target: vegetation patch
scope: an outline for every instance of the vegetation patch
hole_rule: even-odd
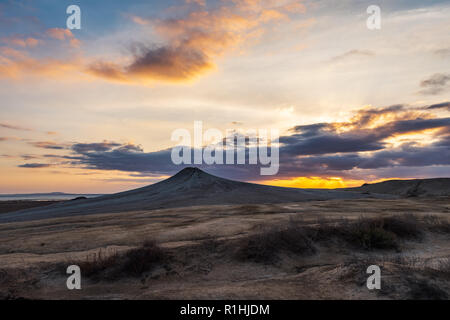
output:
[[[79,266],[83,275],[96,280],[114,280],[126,277],[138,277],[146,272],[151,271],[151,269],[165,260],[167,255],[165,251],[153,241],[145,241],[141,246],[119,254],[115,251],[108,252],[105,250],[101,250],[94,254],[87,256],[85,260],[72,263]]]
[[[302,229],[294,226],[290,226],[282,229],[269,229],[249,236],[241,240],[239,244],[236,256],[239,260],[263,263],[275,263],[278,259],[278,254],[283,251],[303,255],[315,254],[316,250],[311,240]]]
[[[356,247],[367,250],[382,249],[399,249],[399,240],[422,240],[424,233],[424,225],[418,218],[412,215],[405,215],[403,216],[398,216],[374,218],[361,218],[355,221],[346,220],[332,225],[324,223],[309,228],[309,235],[315,241],[322,241],[329,240],[333,238],[339,238]]]

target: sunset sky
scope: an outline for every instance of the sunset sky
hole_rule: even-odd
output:
[[[178,128],[193,130],[193,121],[202,121],[205,128],[244,130],[277,128],[280,132],[280,170],[276,176],[259,176],[259,170],[244,165],[202,166],[206,171],[232,179],[292,187],[342,187],[394,178],[417,178],[450,177],[450,1],[375,1],[345,0],[327,1],[259,0],[87,1],[41,0],[36,1],[0,0],[0,193],[54,192],[107,193],[131,189],[160,181],[182,169],[170,163],[171,133]],[[66,8],[73,3],[81,7],[81,30],[66,30]],[[369,30],[366,25],[368,5],[378,5],[381,9],[381,30]]]

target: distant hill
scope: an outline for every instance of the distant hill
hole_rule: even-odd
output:
[[[345,189],[354,192],[359,192],[394,195],[404,197],[416,197],[439,196],[450,196],[450,178],[437,178],[433,179],[426,179],[404,180],[392,180],[371,184],[364,184],[363,186],[355,188],[351,188]]]
[[[211,175],[197,168],[185,168],[175,175],[161,182],[141,188],[115,194],[88,199],[80,199],[75,201],[56,204],[46,207],[19,211],[0,215],[0,222],[7,222],[29,220],[78,215],[121,212],[162,208],[183,207],[202,205],[256,204],[292,202],[315,200],[365,198],[370,196],[361,193],[338,190],[329,190],[286,188],[248,183],[230,180]]]
[[[90,198],[99,196],[102,194],[75,194],[59,192],[52,192],[50,193],[40,193],[18,194],[0,194],[0,201],[19,200],[25,200],[48,201],[59,201],[75,199],[75,198],[82,197]]]

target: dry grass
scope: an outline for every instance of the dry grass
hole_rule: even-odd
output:
[[[143,243],[142,247],[130,250],[125,253],[125,259],[121,269],[122,273],[126,275],[139,276],[143,273],[150,270],[154,265],[164,260],[165,254],[162,248],[161,248],[153,241],[147,241]]]
[[[97,253],[94,253],[87,256],[85,260],[73,263],[74,264],[79,266],[82,271],[83,275],[89,277],[93,277],[101,273],[106,270],[116,266],[120,259],[120,255],[115,251],[109,251],[100,249]]]
[[[314,227],[309,228],[309,234],[314,241],[324,241],[333,238],[338,238],[357,248],[368,250],[385,249],[394,249],[398,250],[400,247],[400,240],[422,240],[425,226],[423,222],[413,215],[398,216],[374,218],[360,218],[355,221],[344,220],[341,222],[331,225],[323,222]]]
[[[103,250],[88,256],[85,260],[71,263],[79,266],[83,275],[96,280],[115,280],[130,276],[134,277],[138,277],[145,272],[149,271],[157,264],[162,262],[166,256],[164,250],[151,240],[147,240],[140,247],[132,249],[120,254],[115,251],[108,252]]]
[[[251,261],[263,263],[273,263],[277,261],[279,253],[283,251],[303,255],[315,254],[316,250],[310,238],[309,239],[303,230],[294,225],[283,228],[272,228],[249,236],[241,240],[238,244],[236,256],[239,260],[247,261]]]
[[[287,225],[263,229],[256,233],[241,239],[237,245],[236,256],[239,260],[263,263],[274,263],[278,260],[280,251],[302,255],[311,255],[317,251],[314,243],[336,239],[342,240],[353,248],[370,251],[377,250],[392,250],[401,251],[401,241],[407,240],[414,241],[421,241],[424,236],[424,230],[444,232],[450,230],[449,223],[445,220],[430,217],[421,220],[416,216],[407,213],[407,215],[375,218],[360,218],[355,221],[343,219],[339,222],[331,224],[321,219],[315,226],[303,226],[301,221],[290,221]]]

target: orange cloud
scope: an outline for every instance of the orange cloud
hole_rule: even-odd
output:
[[[283,6],[282,7],[283,10],[294,13],[305,13],[306,11],[306,6],[301,2],[295,1],[286,4]]]
[[[206,0],[185,0],[187,4],[196,4],[202,6],[206,6]]]
[[[18,36],[15,36],[11,37],[5,37],[1,39],[1,41],[7,44],[12,46],[25,47],[29,47],[31,48],[36,46],[42,43],[43,41],[39,39],[33,38],[35,37],[29,37],[23,38]]]
[[[65,41],[65,40],[69,41],[70,46],[75,48],[79,47],[81,43],[80,40],[76,39],[72,32],[68,29],[58,28],[51,28],[46,31],[46,35],[54,39]]]
[[[67,29],[57,28],[51,28],[46,31],[43,35],[38,36],[38,39],[34,36],[29,36],[17,35],[8,37],[4,37],[0,39],[0,41],[10,46],[16,47],[29,48],[33,48],[46,42],[42,38],[48,37],[57,40],[64,41],[68,41],[70,46],[74,48],[78,48],[81,43],[78,39],[77,40],[71,31]],[[12,47],[8,49],[13,50]]]
[[[30,75],[35,75],[51,77],[57,77],[68,76],[73,77],[75,73],[77,75],[82,67],[81,61],[77,60],[64,61],[56,59],[44,59],[38,60],[30,57],[23,53],[19,55],[15,52],[13,56],[7,56],[4,52],[0,51],[1,55],[0,56],[0,78],[9,78],[18,79]],[[7,53],[12,54],[8,50]]]
[[[276,1],[266,0],[224,1],[218,8],[207,10],[203,0],[188,0],[183,8],[186,13],[177,18],[155,19],[148,19],[136,16],[130,16],[134,22],[144,27],[151,27],[163,41],[163,45],[149,45],[142,43],[134,45],[131,56],[115,61],[84,59],[78,59],[87,62],[84,66],[78,61],[51,59],[39,59],[27,56],[26,53],[4,49],[0,54],[0,77],[18,78],[27,73],[51,76],[59,76],[68,72],[76,71],[113,81],[128,83],[149,84],[157,81],[176,82],[184,82],[192,80],[216,68],[216,60],[221,56],[248,43],[262,35],[266,27],[273,23],[283,20],[289,20],[289,13],[298,11],[302,6],[299,1]],[[67,41],[71,47],[78,48],[81,43],[70,30],[61,28],[51,28],[45,31],[44,36],[61,41]],[[37,41],[19,42],[23,46],[32,46],[44,40],[34,39]]]
[[[267,22],[275,20],[284,20],[288,19],[288,16],[285,14],[277,10],[273,9],[266,9],[268,10],[263,10],[261,13],[260,18],[262,22]]]
[[[67,58],[63,59],[47,58],[34,58],[27,52],[26,48],[19,50],[9,47],[0,47],[0,78],[9,78],[18,79],[30,75],[35,75],[61,78],[64,76],[69,76],[72,78],[76,75],[80,75],[80,71],[83,71],[84,67],[81,58]],[[78,47],[81,41],[77,40],[69,29],[53,28],[46,31],[45,35],[51,38],[63,41],[69,41],[70,47]],[[21,44],[21,38],[14,38],[10,37],[1,39],[5,42]],[[28,42],[19,46],[26,47],[32,46],[35,42],[28,40],[33,38],[25,38]],[[39,43],[44,43],[44,40],[34,39]]]
[[[215,59],[240,46],[252,38],[261,35],[265,25],[277,21],[289,19],[289,11],[293,12],[300,2],[273,1],[251,0],[227,2],[216,9],[210,10],[204,9],[203,1],[189,0],[187,4],[196,5],[182,17],[173,19],[148,19],[136,16],[131,16],[132,21],[142,26],[150,26],[167,44],[160,46],[150,46],[142,44],[135,46],[131,60],[126,64],[109,61],[98,61],[91,64],[88,68],[88,73],[110,80],[123,82],[142,83],[149,83],[160,80],[173,82],[188,81],[216,68]]]
[[[60,40],[64,40],[73,38],[74,37],[72,33],[69,29],[57,28],[51,28],[46,31],[46,34],[52,38]]]
[[[419,119],[431,119],[435,117],[433,114],[420,110],[408,108],[403,105],[396,105],[384,108],[377,108],[367,107],[357,110],[354,116],[352,116],[348,122],[338,122],[330,124],[328,128],[329,130],[341,133],[354,130],[368,130],[377,128],[381,126],[385,126],[390,123],[394,123],[397,121]]]
[[[26,53],[23,52],[12,48],[6,47],[0,47],[0,61],[2,58],[2,56],[4,60],[8,58],[17,59],[25,59],[26,57]]]
[[[149,25],[151,22],[148,20],[144,18],[137,16],[132,15],[131,17],[130,15],[130,19],[135,23],[143,26],[145,25]]]

